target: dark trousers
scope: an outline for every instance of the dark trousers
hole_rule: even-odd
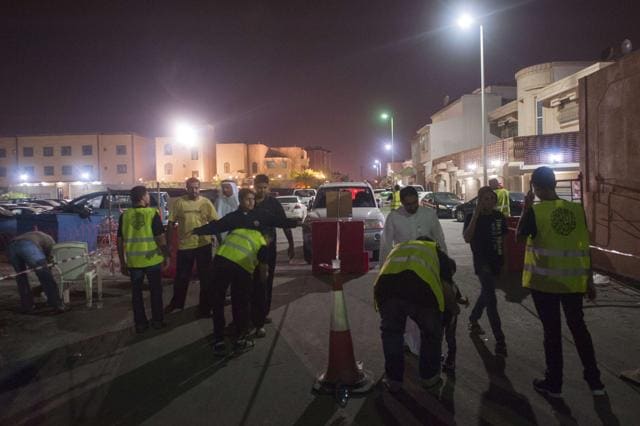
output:
[[[159,323],[163,321],[163,302],[161,280],[161,264],[156,265],[144,268],[129,268],[129,274],[132,284],[132,303],[134,315],[134,321],[136,325],[145,325],[149,323],[146,316],[143,298],[142,288],[145,274],[149,284],[151,303],[152,321]]]
[[[430,308],[417,305],[412,302],[398,298],[390,298],[380,303],[381,325],[381,334],[385,359],[385,371],[388,378],[401,382],[404,374],[404,357],[403,338],[407,316],[415,321],[421,332],[419,371],[421,378],[428,380],[440,372],[440,366],[442,331],[442,316],[436,307]]]
[[[562,387],[563,363],[560,305],[563,309],[566,321],[571,333],[584,369],[583,374],[584,379],[591,385],[596,385],[600,383],[600,372],[597,366],[592,340],[589,332],[584,321],[582,305],[583,295],[575,293],[569,294],[554,294],[531,290],[532,297],[537,311],[542,322],[544,333],[544,347],[547,370],[546,371],[546,378],[552,385]]]
[[[267,291],[267,282],[262,281],[260,278],[259,268],[256,268],[253,275],[253,283],[250,292],[250,315],[252,324],[257,328],[260,328],[264,326],[267,313],[265,306],[266,305]]]
[[[270,313],[272,298],[272,294],[274,278],[277,256],[277,248],[275,240],[267,247],[267,256],[268,270],[267,281],[264,285],[265,291],[264,312],[264,316],[267,317]]]
[[[252,275],[235,263],[221,256],[216,256],[213,261],[213,270],[211,276],[210,293],[210,303],[212,307],[213,331],[214,339],[219,340],[223,339],[224,335],[225,322],[224,307],[227,288],[231,287],[232,311],[233,319],[236,329],[237,337],[241,337],[248,333],[249,325],[249,298],[251,289],[253,282]]]
[[[58,287],[50,270],[47,266],[47,260],[45,255],[41,248],[33,242],[29,240],[17,240],[9,244],[8,251],[8,258],[13,267],[16,272],[22,272],[28,269],[38,267],[43,267],[35,272],[47,297],[47,304],[53,307],[58,307],[61,303]],[[34,300],[26,272],[16,277],[16,281],[21,302],[21,307],[23,311],[31,311],[34,306]]]
[[[200,284],[199,305],[199,309],[203,312],[207,313],[211,310],[208,300],[207,291],[208,275],[210,274],[212,254],[212,247],[210,243],[204,246],[192,249],[178,250],[176,262],[176,278],[174,284],[174,291],[171,303],[175,308],[182,309],[184,308],[188,288],[192,273],[194,261],[196,265]]]
[[[447,343],[447,347],[448,351],[447,355],[451,358],[455,358],[457,347],[456,335],[457,323],[458,315],[454,315],[446,311],[443,316],[443,320],[444,336]]]
[[[472,322],[477,322],[486,308],[487,316],[496,341],[503,341],[505,337],[501,327],[501,321],[497,310],[496,285],[496,276],[487,268],[483,268],[478,274],[481,286],[481,292],[468,319]]]

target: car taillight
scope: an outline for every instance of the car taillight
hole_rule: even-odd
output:
[[[300,204],[296,204],[294,207],[294,209],[301,209],[301,208]]]

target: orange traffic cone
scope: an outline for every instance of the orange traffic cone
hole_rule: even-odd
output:
[[[334,393],[339,387],[346,387],[353,395],[368,392],[373,384],[369,376],[363,369],[362,363],[357,363],[355,359],[352,339],[349,326],[341,278],[339,274],[334,274],[332,294],[333,298],[329,348],[329,358],[327,370],[316,378],[313,389],[319,392],[328,393]]]

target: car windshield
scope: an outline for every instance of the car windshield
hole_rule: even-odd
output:
[[[315,195],[313,190],[307,189],[301,189],[300,190],[296,190],[295,189],[294,194],[301,197],[312,197]]]
[[[436,202],[441,203],[458,203],[459,201],[458,197],[453,193],[445,192],[437,192],[439,193],[434,193],[434,197]]]
[[[376,207],[376,203],[373,196],[371,189],[366,187],[348,187],[336,187],[322,188],[319,190],[314,203],[314,208],[326,208],[326,193],[329,192],[346,191],[351,192],[352,206],[353,208],[372,207]]]
[[[277,197],[277,200],[281,203],[298,203],[299,201],[297,197]]]
[[[525,194],[521,192],[510,192],[510,196],[511,200],[516,201],[523,202],[525,197]]]

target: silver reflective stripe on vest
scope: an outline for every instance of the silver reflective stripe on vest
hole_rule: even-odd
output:
[[[564,269],[548,268],[544,268],[537,266],[529,264],[524,264],[524,270],[538,275],[551,276],[584,276],[588,275],[588,269],[582,268]]]
[[[125,253],[129,256],[141,256],[148,257],[152,256],[156,254],[160,254],[159,250],[155,249],[154,250],[146,251],[128,251]]]
[[[236,244],[230,241],[225,241],[223,245],[232,247],[245,254],[250,260],[255,261],[256,257],[256,255],[251,251],[246,248]]]
[[[535,247],[531,246],[527,246],[527,251],[531,252],[535,254],[543,256],[556,257],[585,257],[589,255],[588,250],[574,250],[552,249]]]
[[[155,241],[154,237],[135,237],[131,238],[125,238],[125,242],[128,243],[133,243],[150,242]]]
[[[238,233],[233,233],[232,235],[235,237],[239,237],[243,239],[248,242],[255,251],[259,250],[258,249],[258,248],[253,240],[249,237],[245,235]]]
[[[423,259],[418,257],[412,256],[404,256],[400,257],[394,257],[388,258],[387,263],[404,263],[411,262],[415,261],[423,266],[430,271],[433,276],[437,277],[440,275],[433,269],[432,265],[427,262]]]

